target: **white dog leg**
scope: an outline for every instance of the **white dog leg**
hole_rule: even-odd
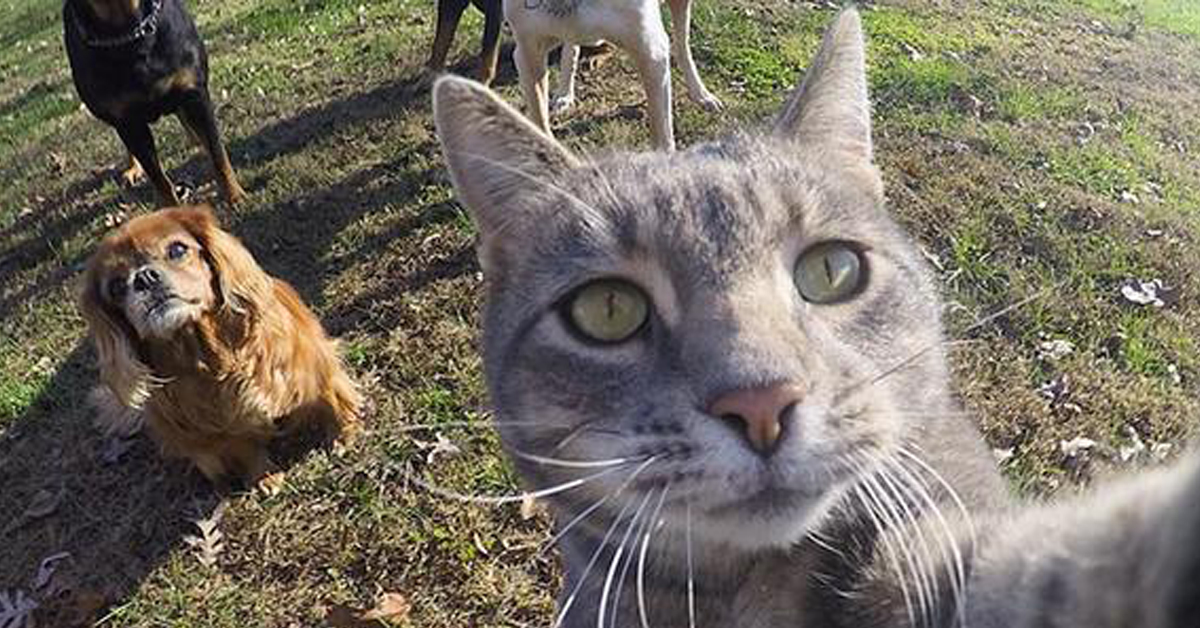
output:
[[[652,140],[656,149],[667,151],[674,151],[670,71],[670,42],[660,20],[650,20],[649,29],[635,46],[627,46],[635,58],[641,80],[648,98],[648,113],[651,129]]]
[[[669,7],[671,12],[674,35],[673,43],[675,48],[675,55],[687,87],[691,99],[708,111],[716,111],[722,107],[722,102],[707,89],[699,75],[691,52],[690,43],[691,0],[669,0]]]
[[[550,104],[550,113],[557,114],[564,112],[570,108],[575,102],[575,79],[581,47],[564,42],[561,49],[559,74],[556,94]]]
[[[518,40],[514,52],[514,60],[517,67],[521,86],[526,103],[526,114],[534,124],[548,134],[550,134],[548,102],[548,85],[547,48],[538,41]]]

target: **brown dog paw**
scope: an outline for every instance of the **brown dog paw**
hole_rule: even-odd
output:
[[[133,187],[145,179],[145,173],[141,166],[136,160],[130,159],[129,164],[121,172],[119,176],[122,183],[128,187]]]

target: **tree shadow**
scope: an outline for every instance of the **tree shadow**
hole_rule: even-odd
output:
[[[184,537],[197,532],[192,520],[210,515],[222,499],[187,462],[164,460],[146,436],[123,440],[107,436],[91,424],[95,414],[86,397],[97,381],[94,355],[87,341],[78,342],[28,406],[6,424],[0,438],[0,511],[14,514],[10,523],[0,523],[0,588],[20,587],[38,600],[40,625],[69,626],[86,622],[95,612],[128,599],[160,564],[185,546]],[[373,263],[390,243],[410,238],[424,228],[461,219],[455,204],[447,201],[430,202],[390,221],[386,228],[331,256],[337,234],[363,216],[445,182],[439,170],[424,157],[438,148],[431,138],[388,161],[364,165],[334,184],[234,217],[226,227],[242,239],[267,271],[295,285],[305,299],[321,313],[322,295],[330,281],[354,266]],[[49,298],[78,271],[83,255],[56,262],[55,244],[77,236],[110,207],[110,198],[63,208],[38,208],[0,233],[1,241],[12,242],[0,260],[2,274],[40,272],[45,275],[0,300],[0,325],[18,324],[25,304]],[[233,142],[244,158],[266,161],[300,150],[324,136],[355,126],[406,114],[426,97],[413,81],[402,80],[304,111],[292,118],[265,126],[255,135]],[[335,336],[352,330],[365,321],[354,313],[378,300],[475,269],[469,247],[432,253],[409,270],[325,313],[326,326]],[[104,181],[105,173],[96,172],[69,185],[62,195],[92,196]],[[64,552],[48,585],[35,587],[41,561]]]
[[[0,231],[0,241],[15,241],[11,247],[0,248],[0,277],[14,277],[18,274],[40,269],[39,277],[24,282],[21,288],[0,298],[0,324],[7,322],[16,309],[44,297],[59,287],[73,275],[85,259],[82,255],[72,256],[56,264],[48,265],[49,261],[58,257],[63,243],[71,238],[105,211],[106,203],[98,201],[89,202],[66,212],[52,199],[44,199],[11,225]],[[85,197],[98,190],[105,180],[104,173],[94,172],[84,179],[73,182],[63,193],[63,197]]]
[[[10,514],[0,529],[0,584],[21,588],[39,602],[39,625],[68,626],[87,623],[94,612],[131,594],[150,572],[181,544],[184,535],[196,532],[189,519],[207,517],[220,501],[208,482],[181,462],[164,460],[145,436],[126,439],[107,436],[92,424],[93,413],[87,400],[88,390],[96,383],[95,357],[82,341],[73,349],[30,406],[8,426],[0,440],[0,511]],[[38,587],[38,572],[43,560],[64,552],[68,555],[55,563],[53,575]]]
[[[242,164],[258,164],[301,150],[324,137],[346,129],[409,113],[417,102],[424,102],[424,95],[416,78],[406,78],[305,110],[293,117],[266,125],[253,135],[235,140],[229,144],[231,151]],[[63,242],[70,240],[112,206],[112,199],[98,199],[82,204],[76,200],[93,195],[113,173],[104,171],[93,171],[83,178],[72,182],[60,193],[33,202],[25,214],[0,232],[0,242],[6,243],[0,250],[0,276],[10,276],[44,266],[55,257]],[[83,260],[83,256],[76,256],[57,265],[22,289],[0,300],[0,322],[6,321],[16,307],[57,288],[75,272]],[[187,162],[170,171],[175,181],[200,180],[212,175],[208,161],[194,154]],[[256,213],[288,213],[288,202],[279,207],[271,208]],[[148,190],[129,190],[133,198],[150,198]],[[353,192],[354,188],[348,184],[332,191]],[[365,184],[371,173],[359,176],[359,184]]]

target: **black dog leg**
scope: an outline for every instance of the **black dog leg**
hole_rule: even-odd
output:
[[[496,76],[499,52],[499,38],[503,19],[501,3],[497,0],[484,2],[485,23],[479,60],[480,66],[479,73],[480,81],[489,86]]]
[[[131,123],[117,126],[117,132],[129,151],[141,165],[146,175],[157,191],[161,207],[179,205],[179,199],[171,182],[163,170],[159,160],[153,136],[148,125],[144,123]]]
[[[469,4],[469,0],[439,0],[437,4],[438,14],[435,38],[430,57],[426,65],[428,69],[435,72],[441,70],[445,65],[447,55],[453,42],[453,38],[463,12]]]
[[[179,116],[184,125],[197,137],[213,164],[219,186],[223,195],[230,204],[238,204],[248,196],[238,182],[221,139],[212,103],[205,91],[199,91],[184,101],[181,105]]]

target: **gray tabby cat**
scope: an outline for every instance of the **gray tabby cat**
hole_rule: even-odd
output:
[[[1009,495],[982,440],[950,393],[936,288],[914,246],[886,213],[881,179],[874,165],[859,16],[848,9],[831,26],[814,63],[768,134],[737,136],[680,153],[621,154],[590,163],[573,155],[481,86],[462,79],[444,78],[434,88],[434,117],[457,192],[479,226],[479,258],[489,280],[484,325],[485,367],[502,441],[522,476],[553,507],[566,575],[555,624],[566,626],[889,628],[924,626],[1118,628],[1195,628],[1200,625],[1200,470],[1194,461],[1050,506],[1019,505]]]

